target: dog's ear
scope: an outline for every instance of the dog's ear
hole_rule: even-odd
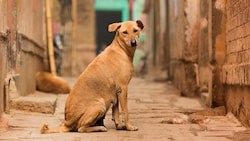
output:
[[[110,32],[114,32],[118,30],[121,26],[121,23],[113,23],[109,25],[108,28],[109,33]]]
[[[142,29],[141,30],[145,27],[144,26],[141,20],[137,20],[136,22],[138,27]]]

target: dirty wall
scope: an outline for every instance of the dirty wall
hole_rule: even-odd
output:
[[[42,70],[46,69],[44,62],[46,65],[45,56],[46,54],[44,30],[45,30],[44,17],[44,1],[40,0],[0,0],[0,16],[1,20],[0,25],[0,67],[1,65],[0,74],[0,115],[8,106],[8,99],[15,98],[15,97],[27,95],[35,91],[35,73]]]
[[[192,97],[199,96],[203,98],[205,104],[209,106],[213,106],[213,101],[215,98],[218,102],[214,105],[223,105],[221,98],[216,95],[221,94],[221,83],[215,85],[214,82],[221,82],[217,79],[220,78],[219,68],[218,71],[213,71],[222,65],[224,61],[219,61],[219,63],[214,63],[218,61],[216,60],[221,60],[221,57],[217,54],[222,54],[218,49],[218,41],[216,44],[212,44],[212,29],[218,26],[221,27],[221,21],[215,20],[216,26],[212,28],[213,23],[212,18],[216,17],[218,18],[222,18],[222,16],[217,16],[217,13],[212,10],[213,5],[211,1],[188,0],[184,1],[178,0],[168,2],[167,20],[169,24],[167,28],[168,32],[166,37],[169,43],[166,47],[169,52],[169,58],[167,63],[169,64],[169,79],[171,79],[176,87],[180,89],[182,95]],[[219,34],[222,32],[216,32],[215,35]],[[213,91],[217,94],[212,95]]]
[[[232,112],[246,125],[250,125],[250,106],[249,101],[250,99],[249,90],[250,81],[249,68],[250,56],[249,52],[250,32],[250,1],[244,0],[212,0],[214,1],[204,0],[197,1],[189,0],[184,1],[178,0],[168,1],[167,20],[168,21],[167,34],[167,39],[170,43],[166,47],[170,54],[169,62],[165,62],[169,65],[169,79],[171,79],[176,87],[178,87],[183,95],[192,97],[197,96],[201,97],[204,103],[209,107],[226,106],[227,112]]]
[[[168,1],[167,19],[168,22],[166,39],[168,42],[166,47],[169,52],[169,58],[167,62],[169,74],[168,75],[170,80],[172,80],[175,86],[180,89],[182,95],[192,97],[198,96],[202,98],[205,104],[210,107],[225,105],[224,104],[222,84],[220,80],[221,76],[221,69],[224,62],[224,50],[225,46],[224,41],[224,35],[225,19],[223,15],[224,0],[211,1],[207,0],[202,1],[198,0],[195,1],[191,0],[182,1],[180,0]],[[212,39],[212,34],[214,35]]]
[[[1,18],[0,27],[0,67],[1,65],[0,72],[0,104],[0,116],[1,118],[1,114],[4,110],[4,78],[5,78],[7,69],[6,68],[7,60],[6,56],[7,52],[7,34],[5,30],[7,29],[6,17],[5,13],[7,12],[3,10],[5,7],[6,6],[4,2],[2,1],[0,1],[0,20]]]
[[[209,66],[208,66],[213,75],[212,76],[209,87],[210,92],[210,104],[212,107],[223,106],[225,105],[225,100],[224,87],[222,81],[222,68],[224,64],[225,60],[226,38],[226,0],[215,0],[210,4],[212,4],[212,8],[209,14],[212,14],[212,24],[209,26],[213,26],[211,32],[213,33],[209,35],[211,42],[209,45],[210,49],[212,46],[212,53],[213,51],[211,58],[213,58],[209,60]]]
[[[227,16],[226,23],[226,45],[225,56],[226,58],[225,63],[222,69],[222,81],[225,87],[225,98],[227,110],[229,112],[233,112],[245,125],[250,125],[250,93],[249,95],[250,90],[249,85],[250,87],[250,79],[249,75],[250,69],[250,36],[250,1],[246,0],[226,0],[226,18]]]
[[[198,70],[197,65],[198,56],[197,52],[198,48],[198,38],[199,26],[198,22],[199,12],[199,1],[184,1],[177,0],[173,1],[168,1],[168,16],[169,30],[167,38],[169,38],[169,50],[170,54],[169,71],[169,79],[173,80],[173,84],[178,88],[179,88],[182,94],[188,96],[193,97],[197,95],[197,89],[198,85],[197,78],[197,74]]]
[[[167,38],[166,40],[167,34],[167,27],[168,23],[166,19],[167,14],[166,14],[168,2],[164,0],[145,0],[144,6],[142,14],[143,15],[143,19],[142,19],[145,25],[144,31],[146,34],[144,46],[144,50],[146,51],[147,55],[147,70],[148,76],[150,76],[155,77],[153,78],[157,80],[164,81],[167,77],[167,72],[166,72],[169,66],[168,63],[169,55],[169,49],[165,47],[169,43]]]
[[[95,1],[91,0],[63,0],[59,1],[57,0],[53,0],[52,13],[53,15],[52,20],[58,24],[58,32],[63,36],[63,40],[62,61],[61,68],[58,75],[67,76],[79,76],[91,61],[96,57],[95,28],[95,12],[94,5]]]
[[[150,9],[147,15],[147,26],[146,24],[147,39],[145,44],[145,48],[149,51],[148,57],[149,73],[152,73],[157,78],[159,73],[163,79],[165,77],[161,74],[164,73],[169,80],[172,80],[173,84],[179,89],[183,95],[193,97],[198,95],[199,85],[199,78],[198,74],[199,70],[198,65],[198,50],[200,35],[199,37],[200,27],[200,23],[199,19],[200,15],[200,1],[186,0],[188,1],[178,0],[169,1],[159,0],[149,0],[146,2],[150,2]]]
[[[75,76],[79,76],[87,66],[96,56],[95,34],[95,15],[94,2],[96,1],[90,0],[76,0],[75,12],[73,12],[75,16],[74,17],[73,30],[72,37],[73,35],[72,52],[72,75]]]

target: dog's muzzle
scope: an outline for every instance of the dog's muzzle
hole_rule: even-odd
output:
[[[131,45],[132,47],[136,47],[137,45],[137,43],[135,39],[131,39]]]

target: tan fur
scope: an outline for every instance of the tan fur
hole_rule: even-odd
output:
[[[63,79],[57,76],[53,76],[51,73],[47,72],[37,72],[36,75],[36,86],[38,90],[45,92],[52,93],[57,93],[55,94],[62,93],[69,93],[70,91],[70,87],[68,83]]]
[[[129,118],[127,103],[127,97],[128,85],[133,73],[133,65],[132,63],[134,54],[138,40],[140,31],[143,29],[143,25],[141,21],[130,21],[126,22],[109,24],[109,31],[112,32],[116,31],[115,37],[112,43],[98,56],[94,59],[80,76],[72,89],[66,101],[65,110],[65,118],[64,125],[55,128],[49,129],[47,124],[43,124],[41,127],[41,133],[50,133],[59,132],[76,131],[80,132],[107,131],[107,128],[103,124],[103,120],[108,109],[112,106],[112,115],[117,129],[125,129],[131,131],[135,131],[139,129],[135,126],[131,125]],[[119,116],[119,102],[123,112],[123,114],[125,125],[122,125]]]

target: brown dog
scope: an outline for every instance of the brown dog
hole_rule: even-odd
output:
[[[51,73],[47,72],[37,72],[36,75],[36,84],[37,90],[45,92],[58,94],[61,93],[65,93],[65,94],[70,92],[70,87],[68,83],[63,79],[62,78],[57,76],[53,76]]]
[[[103,120],[107,111],[112,104],[112,115],[117,129],[122,129],[132,131],[138,130],[137,126],[132,126],[129,120],[127,101],[127,89],[133,73],[133,65],[132,63],[138,40],[140,31],[143,29],[144,25],[140,20],[135,21],[137,22],[131,21],[110,24],[108,28],[109,32],[116,32],[114,40],[101,54],[94,59],[80,76],[71,91],[66,101],[65,110],[65,118],[64,125],[49,129],[47,124],[43,124],[40,129],[41,133],[48,133],[63,132],[76,131],[80,132],[107,131],[107,128],[103,124]],[[119,101],[124,115],[125,126],[123,126],[119,118]]]

